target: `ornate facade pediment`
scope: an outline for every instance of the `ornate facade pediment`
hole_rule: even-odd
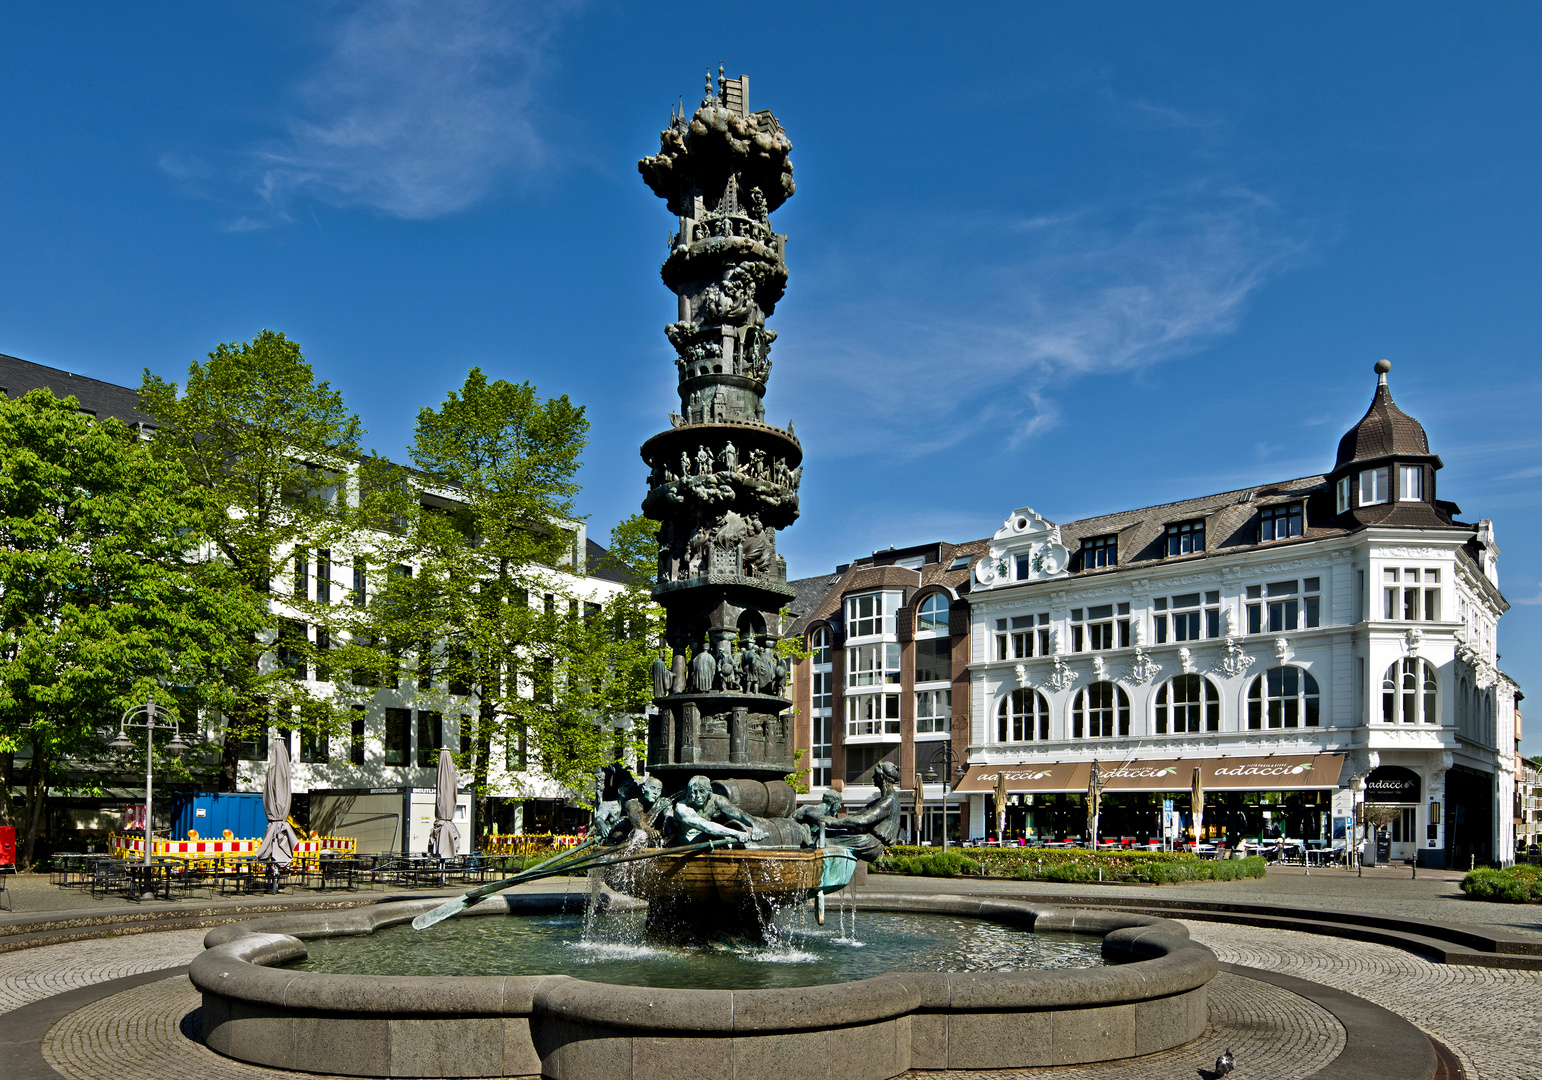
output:
[[[1023,582],[1066,577],[1071,555],[1061,540],[1060,527],[1025,506],[1014,511],[993,537],[986,553],[977,559],[973,568],[974,582],[982,589],[998,588]]]

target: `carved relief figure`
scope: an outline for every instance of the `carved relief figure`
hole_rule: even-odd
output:
[[[697,466],[696,473],[703,476],[711,474],[712,470],[713,454],[704,446],[700,446],[696,456]]]
[[[738,450],[730,440],[725,445],[719,456],[722,471],[731,473],[737,470],[738,460]]]
[[[670,671],[661,656],[656,656],[653,661],[652,670],[655,698],[661,698],[667,695],[670,689]]]
[[[684,693],[687,688],[687,658],[685,652],[676,649],[673,653],[672,670],[672,683],[671,688],[672,692],[677,694]]]

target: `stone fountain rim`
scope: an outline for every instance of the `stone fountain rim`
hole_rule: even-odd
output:
[[[1060,908],[1021,901],[949,895],[887,894],[862,898],[863,910],[963,915],[1038,929],[1103,934],[1105,955],[1129,961],[1112,967],[1001,972],[892,972],[861,980],[794,988],[737,990],[656,988],[592,982],[564,975],[506,976],[379,976],[300,972],[271,966],[305,956],[304,938],[366,934],[407,921],[442,902],[442,897],[394,901],[348,910],[287,915],[217,927],[205,937],[205,951],[190,964],[189,978],[204,993],[287,1010],[367,1016],[547,1017],[639,1031],[729,1033],[805,1031],[878,1022],[912,1013],[970,1011],[1032,1011],[1119,1005],[1175,996],[1203,987],[1218,971],[1214,953],[1189,939],[1186,928],[1172,920],[1126,912]],[[475,915],[535,914],[575,908],[583,899],[568,893],[495,895],[472,908]]]

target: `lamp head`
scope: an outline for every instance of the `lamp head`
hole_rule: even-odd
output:
[[[109,744],[110,748],[117,751],[126,751],[133,748],[133,744],[127,737],[125,732],[121,728],[116,736]]]
[[[165,749],[174,756],[180,757],[183,753],[190,749],[189,745],[182,740],[180,736],[180,730],[176,729],[171,740],[167,744]]]

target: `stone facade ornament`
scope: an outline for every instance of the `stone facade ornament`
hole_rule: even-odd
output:
[[[1161,665],[1153,661],[1144,648],[1137,646],[1135,650],[1135,658],[1132,664],[1130,680],[1136,684],[1141,685],[1149,683],[1162,669]]]
[[[1254,658],[1246,654],[1233,636],[1228,635],[1225,640],[1224,655],[1217,661],[1217,670],[1229,677],[1237,677],[1243,675],[1254,662]]]
[[[1093,673],[1096,681],[1104,681],[1107,677],[1107,670],[1105,660],[1100,656],[1093,658]]]
[[[1062,692],[1070,688],[1079,676],[1077,672],[1071,669],[1066,662],[1064,656],[1057,652],[1053,658],[1053,671],[1047,683],[1058,692]]]
[[[1274,643],[1274,649],[1277,660],[1282,664],[1286,662],[1290,655],[1290,645],[1288,640],[1283,637],[1277,637]]]
[[[1018,663],[1015,667],[1015,673],[1017,681],[1019,687],[1025,689],[1030,688],[1031,684],[1026,665]]]
[[[1409,657],[1416,657],[1419,653],[1423,637],[1423,631],[1418,628],[1409,628],[1404,635],[1405,649]]]
[[[1179,649],[1179,656],[1181,668],[1184,674],[1192,674],[1195,670],[1195,666],[1191,649],[1187,647],[1183,647]]]

